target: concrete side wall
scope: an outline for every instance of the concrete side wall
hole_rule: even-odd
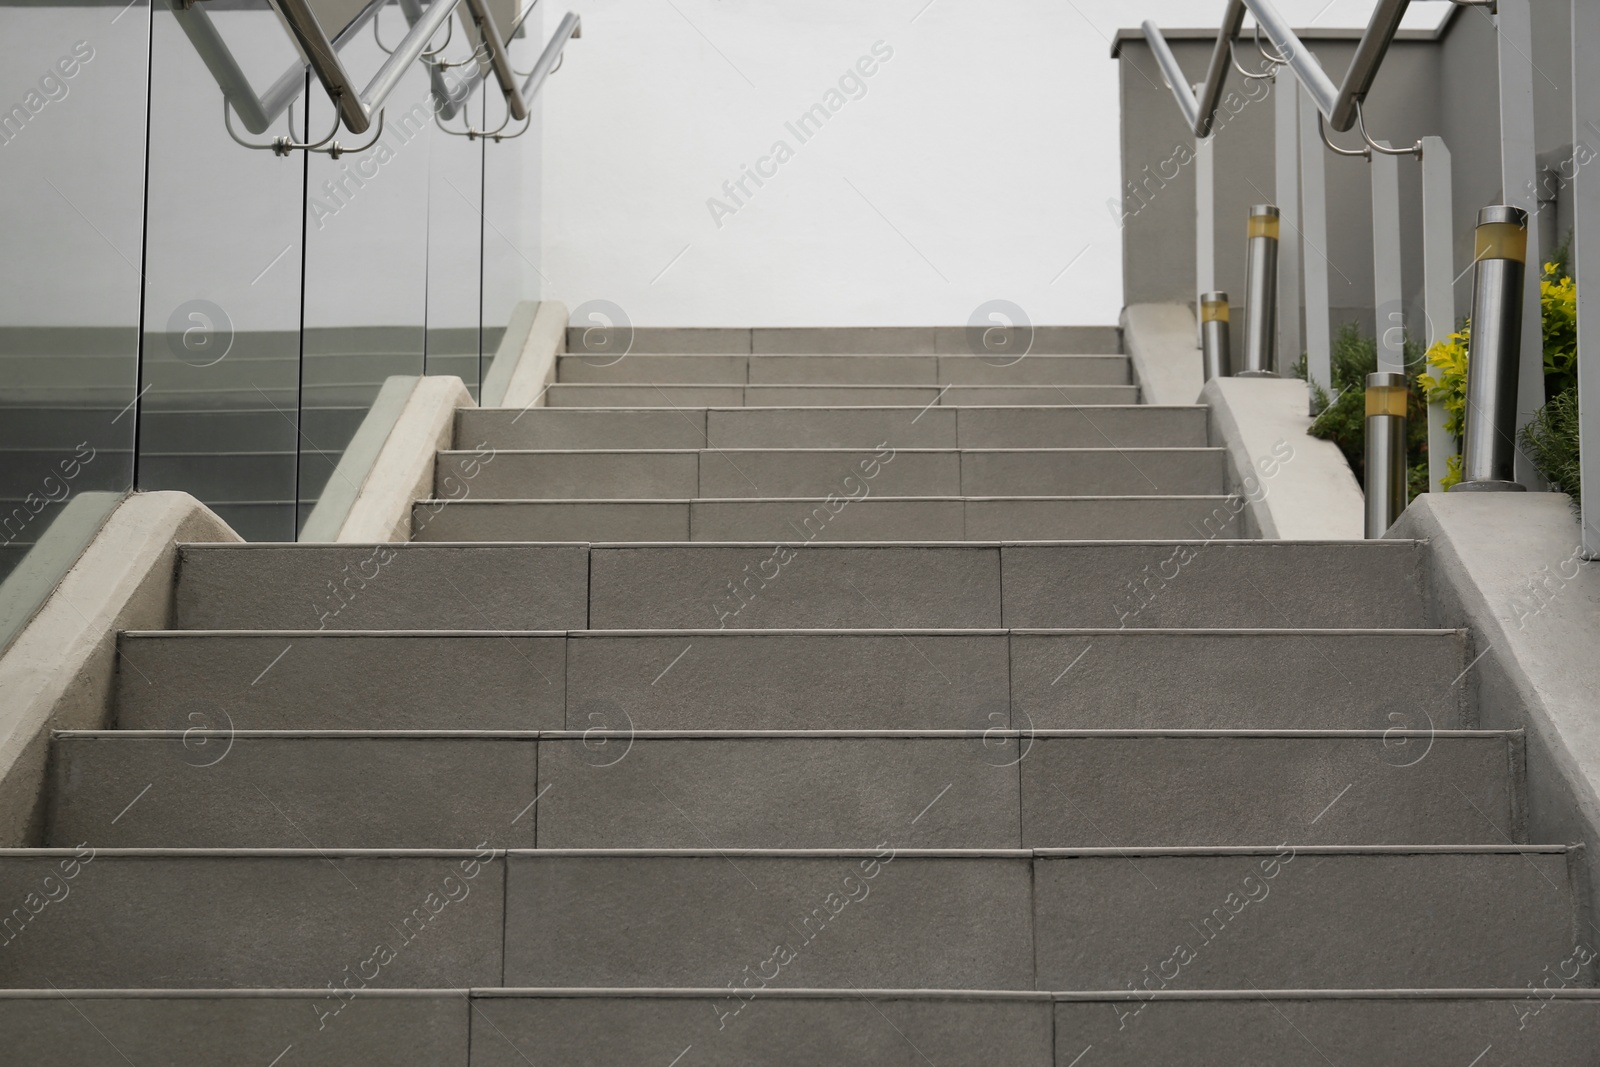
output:
[[[1586,842],[1585,860],[1592,886],[1600,862],[1600,722],[1595,715],[1600,679],[1594,652],[1600,645],[1600,566],[1578,559],[1579,526],[1566,495],[1545,493],[1483,494],[1426,494],[1412,503],[1387,536],[1427,539],[1432,608],[1436,625],[1470,627],[1479,655],[1459,683],[1473,687],[1480,729],[1526,729],[1528,827],[1531,841]]]
[[[413,389],[377,455],[336,537],[336,541],[362,543],[405,541],[411,538],[411,508],[416,500],[433,496],[437,451],[452,447],[456,409],[475,406],[461,379],[448,376],[416,378]]]
[[[110,726],[118,662],[117,633],[124,629],[164,629],[171,614],[177,543],[241,540],[235,532],[197,500],[182,492],[160,492],[133,495],[116,509],[49,598],[0,659],[0,823],[0,848],[37,845],[43,817],[43,786],[53,729],[101,729]]]
[[[1308,398],[1305,384],[1299,380],[1223,378],[1201,383],[1200,351],[1194,346],[1195,320],[1188,308],[1178,304],[1130,305],[1122,319],[1125,340],[1146,404],[1203,404],[1209,406],[1209,443],[1229,450],[1228,491],[1244,498],[1244,536],[1285,540],[1360,540],[1363,536],[1364,496],[1341,452],[1332,443],[1309,436]]]

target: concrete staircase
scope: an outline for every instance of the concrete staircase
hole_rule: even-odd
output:
[[[181,552],[173,630],[122,635],[115,730],[57,734],[44,848],[0,852],[0,1031],[16,1064],[596,1064],[1386,1064],[1591,1063],[1600,1025],[1577,852],[1528,840],[1521,734],[1474,729],[1471,634],[1432,626],[1421,544],[1245,541],[1223,452],[1208,446],[1205,409],[1141,407],[1125,358],[1070,332],[1012,365],[942,349],[961,336],[789,331],[780,351],[725,351],[751,331],[649,337],[660,353],[566,355],[546,408],[464,411],[408,545],[189,545]]]

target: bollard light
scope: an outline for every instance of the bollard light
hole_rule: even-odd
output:
[[[1276,333],[1276,294],[1279,227],[1279,210],[1275,205],[1263,204],[1250,208],[1247,232],[1247,284],[1244,364],[1237,377],[1274,377]]]
[[[1397,519],[1407,505],[1407,409],[1409,394],[1405,374],[1397,372],[1377,372],[1366,375],[1365,384],[1365,537],[1381,538]]]
[[[1229,309],[1228,294],[1220,290],[1201,294],[1200,303],[1200,323],[1203,359],[1204,380],[1228,376],[1230,361]]]
[[[1468,371],[1461,480],[1451,491],[1520,491],[1525,488],[1515,481],[1515,441],[1528,214],[1517,207],[1499,205],[1481,208],[1475,233],[1475,270],[1468,356]]]

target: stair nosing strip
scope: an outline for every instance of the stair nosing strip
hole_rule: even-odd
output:
[[[1523,736],[1524,730],[1354,729],[1343,730],[1130,728],[1084,729],[970,729],[752,730],[540,730],[402,729],[191,729],[53,730],[53,740],[182,740],[188,738],[278,739],[501,740],[548,740],[569,741],[599,738],[627,738],[643,740],[848,740],[856,739],[961,740],[1041,738],[1048,739],[1292,739],[1379,740],[1388,738],[1499,739]]]
[[[409,859],[478,857],[481,861],[511,856],[538,858],[693,858],[724,859],[728,857],[788,859],[882,857],[882,850],[867,848],[807,849],[732,849],[610,848],[606,849],[450,848],[214,848],[135,847],[95,849],[94,857],[199,859],[216,858],[384,858]],[[895,858],[940,859],[1042,859],[1155,857],[1262,856],[1280,855],[1285,848],[1293,848],[1296,855],[1571,855],[1583,846],[1561,845],[1283,845],[1200,846],[1134,846],[1090,848],[982,849],[896,849]],[[80,849],[64,847],[0,849],[0,859],[51,859],[81,856]]]

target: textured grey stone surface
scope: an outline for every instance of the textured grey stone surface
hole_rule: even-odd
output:
[[[359,985],[364,971],[374,988],[459,987],[500,983],[503,921],[503,862],[496,859],[478,864],[474,878],[463,877],[473,855],[438,857],[342,856],[307,850],[298,854],[153,856],[101,854],[81,865],[67,895],[42,909],[0,953],[0,987],[37,988],[47,979],[63,989],[288,987],[320,990],[330,983]],[[54,855],[21,856],[0,854],[0,900],[22,902],[58,870]]]
[[[1511,735],[1440,736],[1391,733],[1363,738],[1299,736],[1025,738],[1022,763],[1023,845],[1034,847],[1165,846],[1259,845],[1287,839],[1306,845],[1497,844],[1522,840],[1515,802],[1521,748]]]
[[[778,967],[774,987],[1005,989],[1031,989],[1033,980],[1029,861],[1025,858],[930,858],[899,854],[886,864],[869,853],[856,856],[754,856],[710,851],[700,856],[579,856],[512,854],[508,863],[505,983],[524,986],[694,986],[720,988],[749,974]],[[884,859],[909,828],[913,811],[884,829]]]
[[[1071,496],[1171,494],[1180,495],[1215,495],[1224,492],[1224,453],[1213,449],[1119,449],[1105,447],[1065,450],[971,450],[961,452],[961,493],[974,496]]]
[[[590,583],[591,625],[595,629],[736,627],[740,628],[897,627],[998,627],[1000,614],[1000,550],[992,546],[828,546],[795,542],[790,545],[599,547],[592,550]]]
[[[865,385],[833,385],[817,384],[813,385],[749,385],[744,392],[743,404],[750,407],[828,407],[851,406],[910,406],[919,408],[937,402],[941,388],[932,384],[923,386]]]
[[[57,738],[52,771],[53,793],[47,843],[66,848],[88,839],[101,847],[250,848],[471,848],[481,843],[490,828],[500,828],[499,844],[532,847],[534,833],[531,819],[511,821],[537,793],[535,740],[452,738],[267,738],[224,735],[175,739],[131,738],[105,734]]]
[[[479,471],[471,486],[476,499],[508,498],[525,499],[683,498],[698,495],[700,459],[696,452],[589,451],[585,452],[499,452],[488,465],[474,452],[445,452],[438,455],[436,496],[447,495],[445,478],[462,478],[467,469]]]
[[[596,1064],[670,1064],[674,1057],[705,1067],[814,1067],[875,1067],[935,1063],[942,1067],[987,1067],[994,1064],[1047,1067],[1051,1064],[1051,1004],[1040,1001],[884,997],[844,990],[827,997],[674,997],[616,996],[576,998],[495,996],[474,1000],[473,1067],[589,1067]]]
[[[786,737],[662,739],[631,736],[540,741],[539,788],[548,790],[538,809],[539,848],[872,848],[881,843],[885,826],[905,825],[897,838],[907,848],[1018,848],[1019,844],[1018,740],[980,734],[969,737],[824,738]]]
[[[57,1067],[99,1067],[124,1062],[138,1065],[269,1064],[275,1060],[310,1067],[345,1067],[354,1063],[401,1067],[468,1067],[469,1003],[464,995],[445,993],[406,996],[334,995],[227,997],[85,996],[69,990],[63,995],[49,990],[34,999],[0,999],[0,1032],[5,1032],[8,1062],[19,1065],[51,1064]]]
[[[756,385],[792,384],[863,384],[936,386],[942,383],[938,375],[938,358],[932,355],[876,354],[759,354],[749,359],[749,383]]]
[[[116,695],[118,729],[291,729],[464,729],[527,730],[563,728],[565,712],[564,638],[492,634],[346,634],[334,630],[249,635],[220,633],[123,634]]]
[[[897,449],[891,453],[866,449],[844,450],[754,450],[716,449],[700,454],[698,493],[685,494],[711,498],[800,497],[825,498],[830,492],[839,496],[868,494],[873,497],[896,496],[960,496],[962,456],[958,452]]]
[[[630,721],[636,729],[988,729],[1008,726],[1006,639],[1003,635],[900,634],[713,634],[575,637],[568,645],[568,730],[624,729]]]
[[[958,498],[933,499],[849,498],[840,495],[830,504],[826,499],[800,500],[695,501],[690,507],[691,539],[698,541],[801,541],[809,539],[832,541],[893,540],[963,540],[966,503]]]
[[[567,345],[569,351],[576,353],[594,351],[607,358],[616,358],[614,350],[621,336],[627,339],[629,352],[654,353],[748,353],[751,349],[751,330],[747,328],[685,327],[643,327],[629,326],[618,329],[595,329],[588,324],[568,326]]]
[[[957,416],[958,441],[961,448],[1084,447],[1207,447],[1206,407],[1147,407],[1130,405],[1111,408],[1044,406],[1005,408],[962,407]]]
[[[940,406],[961,406],[1120,405],[1139,404],[1139,389],[1132,385],[956,385],[943,392],[939,400]]]
[[[475,449],[485,446],[501,449],[699,448],[706,446],[706,409],[692,408],[671,411],[658,408],[601,410],[551,408],[542,406],[525,409],[464,409],[458,411],[455,441],[456,448]]]
[[[1139,1067],[1171,1061],[1173,1049],[1183,1049],[1183,1063],[1203,1067],[1233,1067],[1240,1064],[1271,1064],[1286,1067],[1324,1067],[1328,1064],[1472,1064],[1476,1056],[1483,1063],[1533,1063],[1571,1067],[1591,1063],[1600,1038],[1600,999],[1562,1000],[1522,989],[1508,997],[1462,995],[1423,998],[1378,994],[1359,998],[1256,997],[1215,1000],[1186,1000],[1058,1002],[1055,1006],[1056,1067],[1069,1067],[1072,1058],[1092,1043],[1094,1063],[1122,1067]]]
[[[187,546],[181,550],[174,613],[174,628],[369,629],[373,628],[515,630],[583,628],[586,624],[588,550],[581,545],[315,546]]]
[[[1130,366],[1126,357],[1118,355],[1082,355],[1030,354],[1012,363],[1008,357],[960,355],[943,355],[939,358],[937,379],[940,384],[970,385],[1078,384],[1093,385],[1123,385],[1132,383]]]
[[[886,444],[895,448],[952,448],[957,446],[957,419],[966,413],[920,406],[908,407],[819,409],[771,409],[713,410],[706,413],[710,444],[720,448],[878,448]]]
[[[824,328],[756,328],[751,331],[751,352],[756,353],[788,353],[911,354],[936,352],[937,329],[933,327],[828,327]]]
[[[1115,852],[1038,860],[1034,879],[1037,979],[1043,989],[1121,989],[1151,973],[1178,971],[1173,987],[1293,989],[1517,987],[1571,955],[1576,920],[1565,853],[1465,852],[1409,853],[1298,852],[1285,864],[1288,846],[1278,853],[1162,856]],[[1283,839],[1297,839],[1299,825],[1284,827]]]
[[[1467,635],[1459,631],[1168,631],[1104,630],[1073,634],[1016,633],[1011,636],[1011,691],[1016,725],[1042,729],[1141,728],[1235,729],[1451,729],[1469,726],[1467,694],[1460,675],[1472,658]]]
[[[1261,627],[1265,628],[1340,627],[1427,627],[1421,559],[1423,546],[1412,542],[1329,543],[1303,542],[1233,542],[1219,539],[1182,544],[1066,545],[1008,546],[1003,551],[1006,625],[1016,627]]]
[[[1223,497],[1141,496],[1106,496],[1033,499],[999,498],[965,500],[965,535],[967,539],[1015,541],[1062,539],[1180,538],[1188,535],[1199,519],[1223,507]],[[1221,527],[1221,537],[1238,537],[1237,524],[1231,521]]]
[[[690,408],[712,406],[738,406],[743,403],[744,385],[681,385],[556,383],[545,394],[545,404],[552,408],[609,408],[616,407],[665,408]]]
[[[559,357],[557,365],[557,380],[568,383],[720,383],[743,384],[747,379],[747,356],[743,354],[678,354],[630,353],[620,359],[614,356],[597,354],[572,354]]]
[[[450,502],[432,514],[431,522],[415,536],[420,541],[656,541],[687,540],[690,532],[688,501],[641,501],[587,500],[573,501],[463,500]],[[415,514],[431,511],[431,504],[418,503]]]

